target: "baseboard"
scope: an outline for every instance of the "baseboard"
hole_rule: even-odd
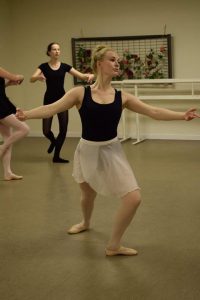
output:
[[[159,134],[149,134],[145,135],[141,135],[140,139],[152,139],[169,140],[200,140],[200,135],[188,135],[178,134],[180,135],[176,134],[165,134],[167,135],[161,134],[163,135]],[[131,136],[131,139],[136,139],[136,136]]]

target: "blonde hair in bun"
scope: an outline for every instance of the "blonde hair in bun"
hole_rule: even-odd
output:
[[[102,60],[105,55],[108,51],[113,51],[113,50],[110,46],[106,45],[97,45],[92,52],[91,63],[91,67],[95,75],[96,75],[97,71],[97,62]]]

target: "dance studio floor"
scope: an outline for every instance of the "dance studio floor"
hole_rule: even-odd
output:
[[[124,235],[123,244],[127,246],[134,247],[139,251],[139,255],[135,257],[105,257],[104,248],[111,232],[112,220],[120,200],[111,197],[105,198],[101,196],[97,197],[90,231],[75,235],[67,235],[67,229],[73,224],[80,221],[81,215],[79,200],[79,188],[71,175],[72,171],[73,153],[78,142],[78,138],[67,138],[62,151],[62,157],[70,160],[70,164],[53,164],[51,155],[47,154],[48,143],[45,138],[33,138],[29,137],[14,146],[12,165],[15,172],[23,175],[24,179],[20,181],[6,182],[2,180],[2,167],[0,174],[0,300],[200,300],[200,141],[182,141],[148,140],[134,146],[130,140],[122,144],[141,188],[143,201],[134,220]]]

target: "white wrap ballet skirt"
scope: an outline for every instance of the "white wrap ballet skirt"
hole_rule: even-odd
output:
[[[80,183],[87,182],[90,186],[93,189],[99,194],[106,196],[114,195],[118,197],[122,197],[126,195],[126,194],[139,188],[135,177],[133,171],[128,162],[124,152],[121,144],[117,137],[114,139],[102,142],[95,142],[86,140],[82,138],[81,139],[76,149],[74,157],[73,176],[76,182]]]

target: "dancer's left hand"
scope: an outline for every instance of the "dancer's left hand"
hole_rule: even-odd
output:
[[[94,80],[94,74],[92,74],[88,73],[87,76],[87,83],[92,83]]]
[[[185,112],[184,119],[187,121],[193,120],[195,118],[200,118],[200,114],[196,113],[197,109],[196,108],[193,108],[189,109],[189,110]]]

